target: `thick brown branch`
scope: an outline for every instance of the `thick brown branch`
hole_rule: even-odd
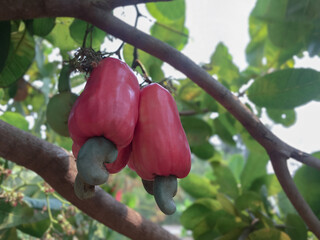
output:
[[[134,5],[143,3],[156,2],[164,2],[173,1],[171,0],[110,0],[110,5],[112,9],[116,8],[117,7],[130,5]]]
[[[75,176],[77,172],[75,164],[75,160],[72,155],[61,148],[37,138],[30,134],[20,130],[0,120],[0,156],[25,167],[37,173],[46,181],[62,196],[85,213],[109,227],[130,238],[139,240],[143,239],[147,240],[156,239],[170,239],[174,240],[178,239],[158,225],[151,222],[143,218],[140,214],[120,203],[100,188],[96,186],[96,196],[92,199],[80,201],[74,194],[73,187]]]
[[[320,160],[317,158],[309,154],[293,148],[291,155],[292,158],[297,160],[298,161],[307,165],[315,168],[319,170],[320,170]]]
[[[316,235],[319,240],[320,238],[320,222],[302,196],[298,190],[292,178],[288,169],[286,159],[284,159],[280,156],[276,155],[270,155],[272,164],[277,177],[284,191],[292,204],[305,222],[311,231]]]

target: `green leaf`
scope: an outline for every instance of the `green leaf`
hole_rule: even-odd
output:
[[[233,138],[233,136],[235,133],[235,129],[233,126],[233,120],[231,119],[230,118],[228,113],[225,114],[223,113],[218,115],[220,116],[218,117],[213,120],[214,128],[215,133],[219,136],[220,139],[226,143],[230,144],[230,145],[234,146],[237,144],[236,143]]]
[[[90,48],[90,42],[92,39],[92,44],[91,48],[100,50],[100,46],[103,42],[105,38],[106,34],[105,32],[100,29],[96,27],[94,27],[86,22],[75,18],[69,28],[71,37],[79,44],[82,45],[87,28],[87,27],[91,28],[92,26],[92,32],[87,35],[86,40],[86,46]]]
[[[217,187],[213,186],[207,178],[196,175],[197,174],[190,173],[187,177],[182,179],[179,181],[179,185],[190,195],[195,198],[201,198],[205,197],[214,198],[216,195],[217,191]]]
[[[73,18],[59,17],[60,18],[56,18],[56,22],[55,26],[48,36],[46,36],[46,39],[51,42],[54,46],[60,48],[62,54],[66,55],[66,52],[69,51],[73,50],[80,46],[78,43],[76,43],[70,35],[69,28],[73,21]]]
[[[17,229],[31,236],[39,238],[43,237],[44,233],[48,230],[49,227],[51,222],[49,218],[32,223],[24,224],[17,226]]]
[[[0,222],[0,230],[19,226],[23,224],[30,224],[38,222],[48,218],[48,214],[47,213],[43,213],[40,211],[35,211],[24,203],[19,203],[16,207],[12,207],[9,203],[5,203],[2,199],[2,201],[0,201],[0,210],[2,214],[1,213]]]
[[[25,118],[20,114],[15,112],[5,112],[4,114],[0,116],[0,120],[2,120],[16,127],[22,129],[20,130],[28,131],[29,124]]]
[[[218,162],[212,162],[211,164],[213,169],[214,175],[216,179],[215,182],[219,185],[219,189],[218,191],[227,195],[232,198],[237,198],[239,193],[237,183],[235,178],[232,172],[229,167],[222,164]]]
[[[266,166],[269,160],[269,158],[264,149],[250,136],[246,134],[245,133],[242,137],[242,138],[249,151],[249,155],[243,170],[241,174],[240,180],[241,180],[242,189],[249,189],[254,181],[258,178],[266,175]]]
[[[187,229],[188,229],[192,230],[196,228],[199,223],[206,219],[206,217],[213,213],[213,210],[205,206],[206,205],[198,204],[194,203],[194,204],[187,208],[182,214],[180,220],[182,225]]]
[[[147,8],[147,9],[152,16],[158,21],[162,23],[173,23],[181,19],[181,18],[185,19],[185,8],[186,8],[184,0],[176,0],[174,1],[168,2],[164,2],[150,3],[146,4]]]
[[[192,146],[191,149],[192,153],[193,153],[199,158],[205,160],[210,158],[214,155],[215,151],[214,146],[209,142],[207,142],[203,144],[198,146]]]
[[[1,48],[0,49],[0,74],[5,65],[5,63],[9,53],[10,45],[11,26],[10,21],[0,21],[0,33],[1,31],[0,44]]]
[[[296,122],[296,114],[295,110],[292,109],[288,110],[276,109],[272,109],[268,108],[267,111],[268,116],[274,121],[274,122],[279,123],[286,127],[288,127],[292,125]]]
[[[3,89],[0,88],[0,101],[1,101],[5,94]]]
[[[138,54],[140,62],[143,64],[147,72],[152,79],[154,81],[158,82],[164,79],[164,74],[161,68],[161,67],[163,63],[160,59],[154,57],[140,50],[138,50]],[[123,48],[123,54],[125,62],[130,66],[132,65],[133,59],[133,55],[134,49],[132,45],[126,44],[125,44]],[[138,68],[137,67],[138,72],[142,73],[140,69]]]
[[[209,111],[213,112],[217,112],[218,110],[218,104],[217,102],[212,96],[205,92],[202,93],[202,97],[201,106],[202,104],[203,109],[207,109]]]
[[[10,47],[9,54],[7,58],[6,63],[0,75],[0,87],[7,87],[15,82],[21,78],[25,74],[32,63],[35,55],[34,50],[34,39],[30,36],[28,32],[24,31],[25,32],[13,32],[11,35],[11,42]]]
[[[181,122],[184,129],[189,142],[190,146],[200,146],[207,143],[209,139],[212,135],[212,130],[209,124],[205,121],[199,118],[191,116],[186,117],[185,115],[185,117],[181,117]]]
[[[176,22],[173,24],[164,24],[157,22],[151,27],[150,31],[151,35],[160,40],[166,43],[167,43],[178,50],[181,51],[188,41],[188,30],[184,25],[182,20],[182,24],[180,24]]]
[[[228,51],[228,49],[223,43],[219,43],[210,59],[210,65],[211,69],[209,72],[211,75],[216,74],[218,77],[219,81],[228,86],[228,88],[232,91],[238,91],[239,87],[241,86],[241,82],[237,81],[239,77],[239,72],[238,68],[233,62],[232,57]]]
[[[251,15],[249,18],[249,31],[251,38],[251,40],[246,48],[245,53],[246,51],[246,59],[249,64],[253,66],[260,66],[262,65],[262,61],[264,54],[264,48],[266,40],[268,35],[267,28],[267,24],[259,19]],[[262,1],[258,1],[257,4],[258,6],[258,3]]]
[[[290,237],[285,233],[276,229],[270,228],[265,228],[253,232],[249,234],[248,239],[253,240],[290,240]]]
[[[229,214],[236,216],[237,215],[237,211],[234,205],[229,198],[225,196],[225,195],[221,193],[217,193],[217,199],[221,205],[224,210]]]
[[[297,170],[294,176],[294,180],[297,186],[297,187],[304,198],[308,203],[315,214],[320,218],[320,204],[319,206],[320,192],[319,186],[320,178],[320,172],[316,169],[305,165],[303,166]]]
[[[286,216],[285,227],[286,233],[290,236],[291,240],[307,240],[308,238],[308,230],[304,222],[299,215],[295,214],[289,214]]]
[[[266,187],[268,196],[273,196],[277,194],[282,191],[282,188],[275,174],[269,174],[255,179],[252,184],[249,190],[257,192],[261,192],[260,191],[263,186]]]
[[[245,162],[244,158],[242,154],[233,154],[228,160],[228,165],[237,181],[238,182],[240,182],[240,176],[245,164]]]
[[[250,100],[260,107],[263,107],[277,109],[291,109],[304,104],[318,97],[320,90],[320,73],[311,69],[285,69],[283,70],[279,70],[256,79],[254,83],[250,87],[248,91],[248,96]]]
[[[235,228],[233,229],[224,235],[219,237],[220,238],[216,238],[216,240],[228,240],[241,239],[239,238],[243,232],[243,228]]]
[[[296,44],[303,41],[305,38],[310,32],[312,28],[311,24],[307,22],[294,21],[290,21],[282,20],[284,21],[273,22],[268,25],[268,29],[269,37],[273,44],[277,46],[282,48],[294,46]]]
[[[0,239],[3,240],[19,240],[17,233],[16,228],[12,228],[8,229],[2,230],[0,232]]]
[[[241,211],[244,210],[255,211],[262,207],[262,200],[259,194],[255,192],[247,191],[240,195],[235,201],[235,205],[237,209]]]
[[[189,79],[179,80],[180,86],[180,87],[178,91],[178,95],[180,99],[186,102],[190,102],[191,101],[195,102],[196,100],[201,99],[201,101],[204,93],[205,93],[203,89],[202,89],[192,81]]]
[[[56,23],[56,22],[55,18],[36,18],[38,19],[33,19],[32,24],[32,31],[34,35],[38,35],[39,36],[44,37],[50,33],[54,27]]]

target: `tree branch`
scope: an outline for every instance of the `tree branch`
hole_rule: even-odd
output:
[[[139,240],[143,239],[147,240],[154,239],[167,239],[174,240],[178,239],[162,228],[160,226],[145,219],[138,213],[116,200],[99,187],[96,187],[96,194],[92,199],[84,200],[79,200],[75,195],[73,189],[74,180],[77,172],[74,157],[63,149],[40,139],[30,134],[16,128],[0,120],[0,156],[25,167],[35,172],[39,175],[47,182],[62,196],[85,213],[114,230],[130,238]]]
[[[113,9],[117,7],[123,6],[134,5],[143,3],[156,2],[164,2],[173,1],[171,0],[110,0],[110,7]]]
[[[320,222],[311,209],[298,190],[292,178],[288,169],[286,159],[282,159],[284,157],[273,154],[270,154],[271,162],[274,169],[276,175],[284,191],[288,197],[290,201],[300,215],[307,225],[310,231],[311,231],[320,239]]]
[[[300,161],[300,162],[312,167],[316,168],[316,169],[320,170],[320,160],[317,158],[309,154],[293,148],[291,155],[291,158],[296,159],[294,160]]]

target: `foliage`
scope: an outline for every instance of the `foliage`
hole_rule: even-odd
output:
[[[177,196],[178,214],[165,220],[168,224],[179,221],[184,228],[191,231],[194,239],[279,239],[314,239],[299,216],[289,203],[274,174],[267,171],[268,157],[265,151],[227,110],[223,108],[203,90],[190,80],[168,78],[162,68],[162,61],[144,52],[137,50],[139,60],[143,65],[136,69],[140,74],[147,74],[148,79],[164,85],[172,91],[181,114],[181,120],[187,136],[193,156],[192,172],[179,183],[182,188]],[[242,71],[235,65],[226,45],[219,43],[210,57],[210,61],[202,66],[209,73],[245,102],[251,110],[259,116],[265,111],[272,122],[288,127],[292,126],[296,119],[295,108],[319,99],[320,73],[312,69],[294,68],[294,57],[301,57],[306,50],[310,56],[320,56],[319,27],[319,1],[277,0],[258,0],[249,17],[250,41],[245,51],[248,67]],[[0,119],[70,151],[72,142],[69,138],[58,135],[48,125],[45,112],[49,99],[58,93],[57,83],[63,62],[72,58],[75,50],[81,47],[91,47],[98,51],[112,42],[113,38],[92,25],[73,18],[43,18],[28,20],[0,22],[1,39],[0,58]],[[125,239],[123,237],[81,213],[60,196],[37,175],[1,158],[0,173],[0,239],[24,239],[28,236],[46,239],[71,239],[75,236],[79,239]],[[164,3],[148,3],[146,7],[153,22],[150,34],[181,51],[188,42],[188,30],[185,25],[185,0]],[[155,208],[150,196],[134,187],[141,184],[135,173],[125,168],[124,171],[113,177],[103,188],[112,195],[122,194],[122,202],[135,209],[154,221],[165,222],[164,218]],[[295,173],[294,180],[315,213],[320,217],[319,196],[316,185],[320,177],[319,171],[303,166]],[[84,73],[74,72],[71,76],[72,91],[79,93],[83,88],[85,77]],[[134,60],[135,47],[124,43],[120,55],[131,66]],[[111,51],[104,55],[119,55],[118,51]]]

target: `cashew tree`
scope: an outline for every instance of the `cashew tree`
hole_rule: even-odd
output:
[[[245,50],[247,66],[243,71],[234,63],[226,45],[220,42],[214,49],[206,48],[213,53],[207,63],[198,64],[181,52],[188,43],[189,33],[185,23],[187,2],[180,0],[55,0],[48,1],[33,0],[1,1],[0,15],[0,174],[0,239],[23,239],[27,237],[46,239],[149,239],[177,239],[183,235],[176,236],[161,227],[164,216],[146,193],[136,172],[127,167],[120,172],[111,176],[107,183],[100,186],[87,185],[85,200],[74,192],[77,173],[77,160],[72,153],[72,142],[68,130],[68,116],[73,105],[92,72],[105,57],[113,57],[127,63],[142,84],[158,83],[168,90],[174,98],[192,155],[192,165],[190,174],[179,181],[179,188],[176,199],[177,211],[169,219],[183,226],[185,235],[192,234],[194,239],[320,239],[320,192],[316,185],[320,178],[320,152],[309,153],[288,144],[275,135],[260,119],[267,116],[271,122],[290,128],[296,121],[296,108],[314,101],[319,101],[320,73],[316,69],[295,67],[295,58],[303,58],[305,52],[312,57],[318,57],[320,52],[319,27],[319,1],[257,0],[249,16],[249,27],[250,41]],[[114,14],[114,10],[131,5],[136,17],[132,24],[124,22]],[[166,62],[186,77],[178,79],[169,76],[163,67]],[[290,158],[303,164],[293,174],[289,171],[287,163]],[[139,22],[146,19],[151,25],[147,31],[139,30]],[[267,171],[267,165],[271,161],[273,172]]]

